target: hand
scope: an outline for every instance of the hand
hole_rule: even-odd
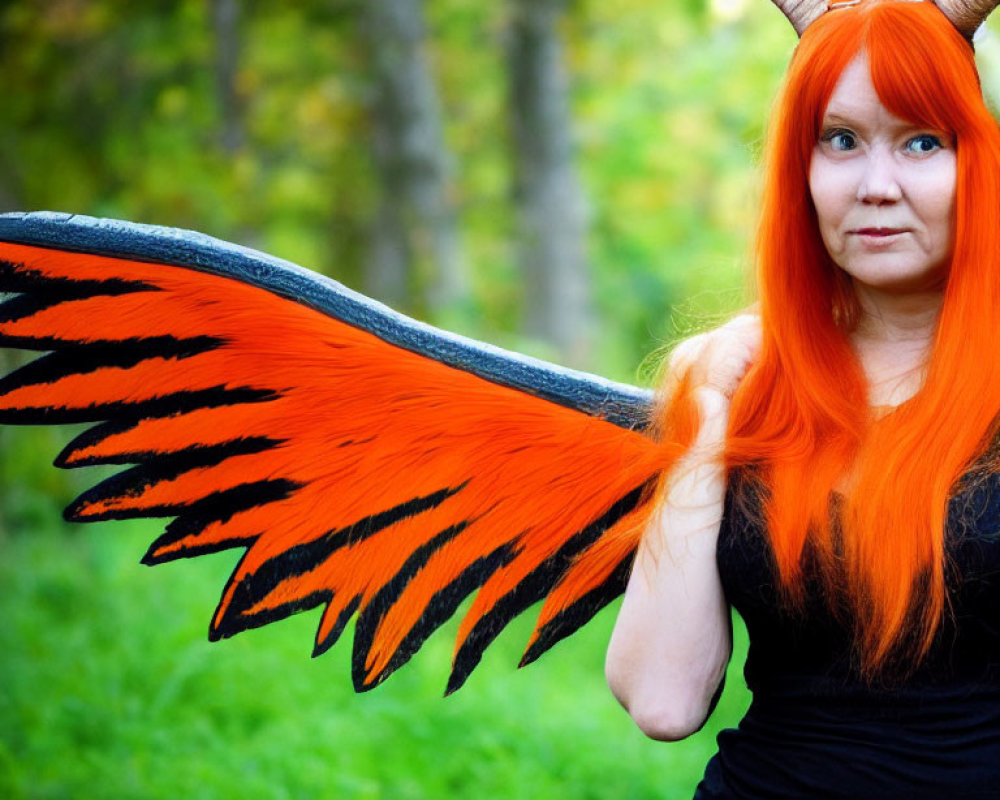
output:
[[[671,354],[669,361],[669,372],[672,380],[679,380],[684,374],[689,373],[692,389],[700,394],[705,390],[721,395],[728,403],[746,372],[756,359],[760,350],[762,337],[760,319],[756,314],[741,314],[718,328],[695,336],[680,343]]]

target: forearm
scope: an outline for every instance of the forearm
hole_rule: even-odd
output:
[[[708,388],[694,390],[702,421],[696,442],[674,469],[661,507],[643,536],[609,647],[606,669],[612,691],[644,731],[655,738],[674,739],[688,735],[701,727],[730,655],[731,641],[728,609],[714,558],[725,493],[724,445],[729,401],[720,393]]]

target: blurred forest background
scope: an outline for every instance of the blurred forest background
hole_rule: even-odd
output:
[[[1,0],[0,5],[0,210],[58,210],[190,228],[276,254],[333,277],[412,315],[472,336],[631,382],[651,382],[648,354],[746,304],[743,275],[753,223],[757,163],[769,107],[796,39],[778,12],[765,0],[494,0],[304,0],[292,3],[228,0]],[[722,727],[735,724],[746,704],[741,629],[724,700],[704,731],[680,744],[645,741],[604,688],[602,663],[614,607],[525,672],[514,671],[531,620],[510,626],[462,691],[442,701],[454,625],[437,634],[407,667],[372,694],[352,695],[347,641],[311,662],[314,613],[212,645],[205,640],[208,618],[236,558],[230,552],[149,571],[137,563],[157,527],[123,523],[69,529],[58,522],[61,508],[96,477],[55,471],[49,464],[72,430],[0,430],[0,798],[321,797],[689,798]],[[989,95],[1000,76],[995,40],[988,31],[977,45]]]

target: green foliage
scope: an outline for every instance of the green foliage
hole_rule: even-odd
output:
[[[66,210],[186,227],[258,247],[359,286],[374,191],[366,117],[370,91],[366,57],[356,30],[357,2],[243,3],[236,80],[242,144],[233,151],[223,146],[224,121],[216,81],[216,41],[208,2],[130,4],[105,0],[10,0],[0,12],[0,73],[5,85],[5,114],[0,116],[0,203],[12,207]],[[794,38],[766,7],[746,9],[723,25],[707,0],[673,4],[628,0],[616,5],[576,0],[565,17],[579,158],[590,200],[592,267],[603,331],[589,367],[628,380],[645,354],[689,325],[672,322],[671,307],[685,305],[687,320],[731,311],[743,302],[740,276],[752,221],[754,153],[769,100]],[[506,94],[503,52],[507,5],[464,0],[428,2],[429,55],[440,87],[448,143],[455,161],[453,192],[473,273],[475,315],[443,312],[441,320],[503,345],[541,350],[516,336],[521,293],[514,258]]]
[[[714,733],[739,719],[747,700],[739,672],[742,654],[733,659],[726,695],[706,729],[689,740],[667,746],[646,740],[614,702],[603,683],[602,657],[615,611],[606,609],[592,624],[523,672],[513,670],[529,632],[529,620],[519,620],[491,649],[467,686],[450,698],[442,699],[455,624],[436,634],[410,664],[373,692],[355,696],[349,684],[349,640],[315,661],[308,658],[317,618],[315,611],[214,645],[206,641],[207,618],[235,559],[231,553],[148,569],[136,561],[156,530],[145,524],[62,528],[39,526],[32,533],[0,540],[0,653],[0,795],[12,798],[223,798],[227,797],[434,798],[470,795],[503,798],[656,798],[689,796],[714,748]]]
[[[710,324],[745,303],[742,277],[754,220],[755,162],[768,107],[795,39],[761,4],[728,22],[705,25],[705,14],[687,15],[639,0],[622,4],[588,3],[573,27],[582,164],[595,203],[593,241],[597,290],[605,317],[615,317],[626,332],[628,345],[640,355]],[[626,361],[629,355],[620,351],[615,360]]]

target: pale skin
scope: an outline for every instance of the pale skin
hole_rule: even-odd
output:
[[[827,107],[810,165],[809,184],[824,244],[836,264],[850,277],[862,309],[862,319],[849,337],[869,384],[869,404],[875,414],[886,413],[919,391],[942,300],[946,271],[953,245],[956,161],[954,139],[948,134],[898,119],[881,103],[869,77],[867,57],[862,52],[844,70]],[[760,319],[745,314],[712,331],[683,342],[670,360],[670,375],[677,377],[689,368],[702,424],[696,441],[673,472],[662,508],[642,538],[608,650],[605,670],[610,688],[645,734],[659,740],[679,740],[701,728],[731,653],[728,604],[723,593],[715,558],[726,485],[722,459],[731,397],[760,350]]]

